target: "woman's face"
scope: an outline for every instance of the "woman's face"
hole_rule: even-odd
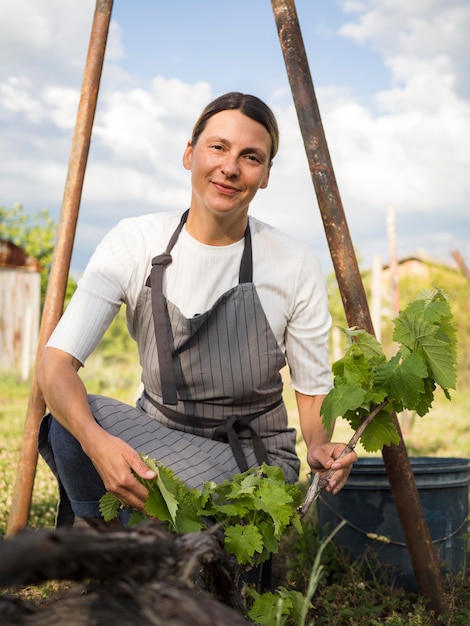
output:
[[[214,214],[230,214],[234,217],[238,215],[246,217],[249,206],[258,189],[267,187],[270,168],[269,158],[271,147],[271,138],[264,126],[236,110],[225,110],[213,116],[209,119],[205,128],[194,145],[189,142],[183,157],[184,167],[192,172],[192,192],[191,209],[208,211]]]

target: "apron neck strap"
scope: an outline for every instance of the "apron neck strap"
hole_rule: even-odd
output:
[[[241,261],[239,275],[239,283],[249,283],[253,282],[253,269],[252,248],[252,244],[250,228],[248,222],[245,232],[244,237],[245,241],[244,248]]]
[[[176,379],[170,342],[172,333],[166,301],[163,295],[163,273],[166,266],[172,262],[171,252],[187,219],[189,213],[189,209],[183,213],[178,226],[169,240],[165,253],[152,258],[152,268],[149,278],[151,289],[152,309],[161,383],[163,404],[176,405],[178,401]],[[251,237],[249,224],[247,224],[244,237],[245,241],[239,272],[239,283],[248,283],[252,282],[253,269]]]

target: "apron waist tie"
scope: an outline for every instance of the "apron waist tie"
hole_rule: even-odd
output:
[[[142,395],[167,418],[180,424],[190,424],[202,428],[207,428],[216,427],[212,439],[224,442],[228,442],[241,473],[248,470],[248,466],[245,453],[241,444],[238,434],[240,431],[246,428],[250,431],[253,445],[255,456],[259,465],[267,461],[267,453],[261,437],[251,423],[255,419],[273,410],[282,404],[283,400],[280,399],[259,412],[248,415],[233,415],[224,419],[203,418],[198,416],[192,416],[182,415],[166,406],[162,405],[155,400],[144,390]]]

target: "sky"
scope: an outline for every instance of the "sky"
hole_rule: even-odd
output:
[[[362,268],[370,268],[376,256],[388,263],[387,214],[394,209],[398,258],[421,252],[449,264],[456,249],[470,266],[470,38],[470,2],[464,0],[299,0],[295,1],[326,138],[349,229]],[[250,207],[251,214],[286,231],[315,249],[326,274],[333,268],[301,137],[270,0],[131,0],[115,0],[72,259],[72,272],[78,277],[101,237],[122,218],[157,211],[185,211],[190,201],[190,179],[180,160],[196,118],[210,99],[232,90],[253,93],[269,103],[278,118],[281,132],[281,150],[275,159],[268,188],[260,191]],[[59,218],[95,4],[94,0],[0,0],[2,31],[0,46],[0,206],[11,207],[20,202],[29,215],[46,207],[55,220]]]

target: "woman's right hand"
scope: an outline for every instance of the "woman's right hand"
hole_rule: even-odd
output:
[[[51,413],[81,444],[84,452],[88,455],[102,479],[107,490],[114,494],[127,505],[143,511],[148,490],[137,480],[134,474],[146,479],[153,479],[155,475],[132,447],[120,439],[107,433],[95,420],[90,410],[86,388],[77,373],[82,364],[70,354],[54,348],[45,348],[38,371],[38,381],[46,403]]]
[[[135,474],[145,479],[151,479],[155,477],[155,472],[148,467],[135,449],[119,438],[109,434],[98,426],[101,431],[98,435],[94,437],[93,443],[83,450],[89,457],[102,479],[107,490],[117,497],[125,504],[139,511],[144,511],[148,490],[137,479]]]

